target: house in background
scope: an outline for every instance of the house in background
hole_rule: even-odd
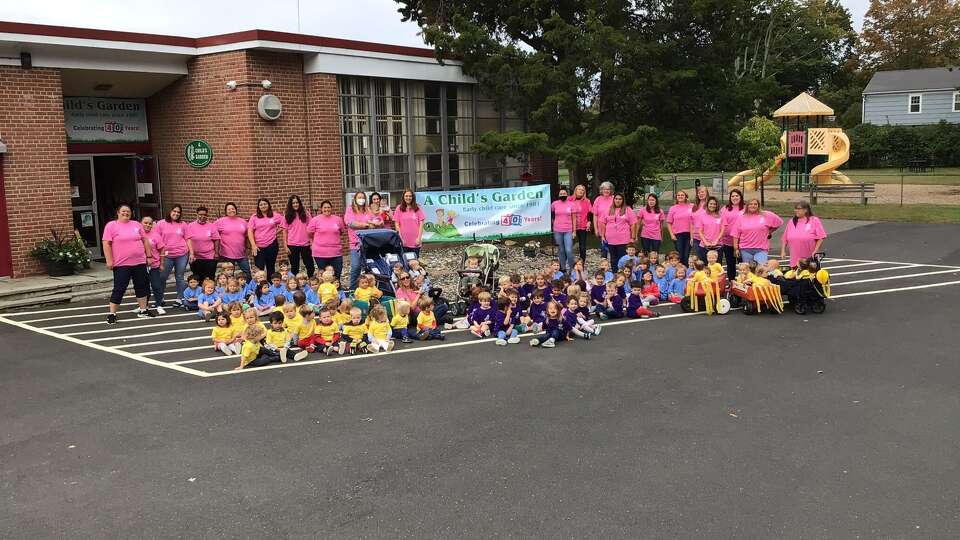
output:
[[[917,125],[934,124],[944,121],[951,123],[960,123],[960,67],[932,68],[906,70],[882,71],[875,73],[863,92],[863,122],[878,125]]]

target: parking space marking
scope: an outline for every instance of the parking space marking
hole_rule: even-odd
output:
[[[960,280],[957,281],[943,282],[931,284],[879,290],[867,291],[837,295],[832,295],[830,300],[860,296],[897,292],[904,291],[940,287],[960,284]]]
[[[884,263],[872,262],[868,262],[864,263],[859,263],[851,264],[836,266],[832,266],[824,265],[824,268],[828,270],[834,270],[838,269],[854,267],[867,266],[879,264],[883,264]]]
[[[836,283],[831,283],[831,287],[879,281],[914,278],[924,276],[935,275],[960,272],[960,268],[953,269],[934,271],[915,274],[900,275],[860,280]]]
[[[90,339],[87,341],[95,342],[110,341],[122,339],[127,339],[133,337],[137,338],[144,337],[150,337],[160,335],[195,332],[204,332],[208,337],[211,333],[212,327],[199,327],[201,328],[185,329],[178,329],[161,331],[157,332],[138,334],[135,336],[125,336],[107,337]],[[78,334],[66,334],[74,336]]]
[[[904,264],[900,266],[880,268],[846,272],[836,273],[830,272],[831,277],[850,275],[857,275],[867,273],[890,271],[914,268],[925,266],[924,265],[914,264]],[[827,268],[828,272],[831,269]]]
[[[168,340],[137,343],[119,345],[115,345],[112,347],[119,349],[131,348],[135,347],[160,344],[192,341],[201,340],[210,340],[211,338],[209,332],[206,335]]]

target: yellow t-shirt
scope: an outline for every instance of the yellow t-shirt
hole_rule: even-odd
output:
[[[333,322],[329,323],[331,324],[325,325],[316,322],[314,332],[319,335],[326,342],[331,342],[336,334],[339,332],[339,325]]]
[[[297,313],[294,317],[290,318],[285,316],[283,325],[285,329],[292,334],[298,332],[300,326],[303,322],[303,317]]]
[[[244,367],[256,358],[260,352],[261,346],[259,342],[253,342],[246,340],[244,340],[241,350],[241,367]]]
[[[352,341],[357,341],[362,340],[366,336],[367,330],[367,325],[362,322],[360,324],[354,325],[349,322],[342,326],[342,333],[350,337]]]
[[[321,304],[325,304],[338,298],[338,291],[337,286],[333,283],[323,283],[317,288],[317,293],[320,299]]]
[[[283,307],[281,306],[276,306],[271,309],[271,313],[274,312],[283,312]]]
[[[301,318],[301,322],[296,332],[299,339],[304,339],[314,334],[317,326],[316,319],[312,318],[308,321]]]
[[[435,317],[432,311],[427,312],[421,311],[417,317],[417,328],[420,330],[433,329],[437,326]]]
[[[713,263],[708,265],[709,270],[711,279],[718,280],[724,272],[723,266],[719,263]]]
[[[222,327],[217,326],[212,329],[212,340],[216,343],[222,342],[225,343],[229,343],[233,341],[237,335],[232,326]]]
[[[389,339],[391,332],[391,325],[387,322],[379,322],[371,320],[368,324],[368,333],[372,335],[376,339],[382,341]]]
[[[266,337],[265,339],[266,343],[278,348],[286,347],[289,345],[290,333],[285,329],[278,331],[271,328],[266,331]]]
[[[390,321],[390,324],[393,329],[402,329],[407,327],[409,322],[409,317],[398,313],[394,313]]]
[[[355,299],[366,302],[369,302],[371,298],[379,298],[382,296],[382,292],[378,288],[372,287],[367,287],[365,288],[359,288],[355,289],[354,294]]]
[[[332,317],[334,321],[337,325],[345,325],[349,323],[353,319],[349,313],[345,313],[337,311]]]

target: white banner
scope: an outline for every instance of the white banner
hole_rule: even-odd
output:
[[[425,214],[423,241],[431,242],[488,240],[550,233],[550,185],[531,186],[437,192],[416,192],[416,199]]]
[[[64,103],[65,125],[68,143],[120,143],[149,142],[145,99],[104,98],[96,97],[66,97]]]

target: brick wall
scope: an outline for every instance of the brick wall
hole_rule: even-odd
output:
[[[60,71],[53,69],[37,68],[26,70],[16,66],[0,66],[0,133],[8,148],[3,163],[14,277],[21,277],[45,271],[40,263],[28,254],[37,240],[50,234],[50,228],[73,229]]]
[[[334,74],[311,74],[304,76],[306,100],[309,158],[309,167],[311,176],[314,201],[319,207],[319,202],[328,198],[333,204],[336,212],[342,213],[344,204],[342,184],[342,168],[337,96],[337,80]]]

